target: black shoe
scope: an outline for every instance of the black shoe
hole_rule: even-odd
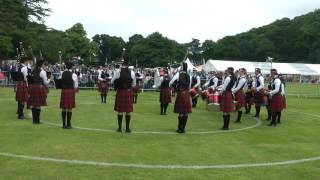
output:
[[[62,126],[63,129],[67,129],[67,127],[66,126]]]
[[[233,122],[235,123],[240,123],[242,122],[237,120],[235,121]]]
[[[72,129],[72,126],[67,126],[66,129]]]
[[[221,130],[229,130],[229,128],[223,127],[222,126]]]
[[[118,132],[122,133],[122,129],[120,128],[118,128],[117,131]]]
[[[131,129],[126,129],[125,133],[126,132],[127,133],[131,133],[132,132]]]
[[[24,115],[20,115],[22,116],[18,116],[18,119],[22,120],[25,119]]]
[[[185,131],[178,129],[175,131],[180,134],[185,133]]]

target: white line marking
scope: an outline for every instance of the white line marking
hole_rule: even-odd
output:
[[[253,119],[255,119],[257,123],[255,125],[239,129],[234,129],[226,131],[221,130],[211,131],[206,131],[200,132],[192,131],[186,133],[188,134],[213,134],[226,133],[242,131],[255,128],[261,125],[261,123],[260,119],[256,118]],[[169,135],[178,134],[174,132],[155,131],[134,131],[131,133],[138,134],[154,134],[165,135]],[[106,129],[91,128],[77,127],[72,127],[75,129],[91,131],[108,132],[116,132],[116,130]],[[48,125],[55,126],[59,127],[60,125],[57,124],[44,121],[42,121],[43,123]]]
[[[289,112],[300,113],[301,114],[308,115],[314,117],[320,118],[320,115],[318,115],[314,113],[308,113],[296,111],[290,110],[286,110]]]
[[[0,156],[30,160],[41,161],[53,162],[58,163],[77,164],[82,165],[105,166],[106,167],[120,167],[131,168],[164,169],[218,169],[237,168],[260,167],[276,166],[283,165],[289,165],[309,162],[316,161],[320,160],[320,157],[314,157],[296,160],[281,161],[277,162],[255,163],[234,164],[216,165],[155,165],[139,164],[119,163],[115,163],[101,162],[91,161],[71,160],[59,159],[44,157],[40,157],[23,155],[19,155],[10,153],[6,153],[0,152]]]

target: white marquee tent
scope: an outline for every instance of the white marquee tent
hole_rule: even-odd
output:
[[[261,69],[263,74],[270,74],[271,64],[270,62],[259,62],[237,61],[215,60],[208,60],[206,64],[205,64],[203,68],[205,72],[214,71],[218,71],[222,72],[226,70],[228,67],[232,67],[236,69],[245,68],[249,73],[253,73],[256,67]],[[273,68],[277,69],[279,73],[284,74],[290,75],[311,76],[320,76],[320,64],[311,64],[289,63],[272,63],[272,68]]]

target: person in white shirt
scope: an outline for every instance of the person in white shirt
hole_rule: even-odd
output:
[[[225,130],[229,130],[230,114],[234,109],[233,101],[232,88],[234,86],[236,79],[234,75],[234,69],[231,67],[230,67],[225,71],[226,77],[222,86],[222,92],[220,108],[221,108],[221,112],[223,112],[223,117],[224,123],[222,128],[220,129]]]
[[[41,106],[47,106],[47,102],[46,102],[48,91],[48,86],[50,82],[50,79],[48,79],[46,71],[44,70],[47,65],[43,60],[39,60],[36,64],[35,68],[32,74],[32,82],[29,86],[29,94],[30,96],[28,102],[32,110],[32,114],[33,124],[40,124],[40,120]]]
[[[126,113],[125,117],[126,123],[126,128],[125,132],[127,133],[131,133],[130,125],[131,117],[131,112],[133,112],[133,95],[132,88],[136,86],[136,80],[135,73],[128,68],[128,61],[127,57],[125,57],[121,68],[120,71],[115,71],[111,83],[114,84],[115,89],[117,90],[115,103],[114,108],[114,109],[118,114],[117,113],[118,125],[118,132],[122,132],[122,125],[123,113]]]
[[[105,69],[103,69],[101,68],[98,72],[98,76],[99,84],[98,86],[101,98],[101,103],[105,103],[106,105],[107,92],[108,94],[109,86],[109,80],[111,80],[111,77],[107,71],[106,67]]]
[[[191,89],[195,92],[193,93],[192,94],[192,107],[195,108],[197,104],[198,100],[199,93],[200,91],[200,86],[201,84],[200,77],[196,69],[193,70],[193,75],[191,79]]]
[[[16,100],[18,104],[17,115],[18,113],[18,119],[24,119],[24,108],[25,104],[28,100],[28,82],[27,77],[31,72],[31,68],[29,71],[28,66],[29,62],[33,60],[32,59],[31,57],[22,57],[20,60],[20,65],[17,74],[18,77],[17,78],[18,82],[16,94]]]
[[[160,78],[158,84],[156,84],[155,83],[154,88],[160,88],[160,95],[159,99],[160,103],[160,115],[166,115],[166,113],[169,103],[171,103],[171,89],[169,85],[170,81],[170,77],[167,69],[164,69],[163,72],[164,72],[162,76]],[[158,71],[155,73],[159,73]]]
[[[233,89],[232,90],[232,94],[235,95],[235,101],[237,102],[236,105],[236,109],[238,112],[237,120],[234,122],[239,123],[241,122],[242,113],[243,113],[242,109],[246,106],[245,95],[244,90],[243,90],[246,85],[247,80],[246,79],[246,69],[244,68],[242,68],[238,70],[239,76],[237,80]]]
[[[256,113],[254,117],[259,118],[260,114],[261,105],[263,104],[264,100],[264,78],[261,73],[261,69],[260,68],[256,68],[255,71],[256,78],[253,84],[254,97],[255,103]]]
[[[72,127],[71,123],[72,113],[72,109],[76,107],[75,95],[78,90],[78,79],[77,75],[73,72],[74,64],[70,62],[66,62],[66,69],[62,74],[61,82],[61,86],[62,90],[61,89],[60,107],[62,110],[61,114],[62,118],[62,128],[67,129],[71,129]]]
[[[273,126],[276,127],[277,123],[277,119],[279,115],[283,109],[283,97],[281,93],[282,93],[282,85],[281,81],[278,76],[277,71],[276,69],[272,69],[271,71],[272,85],[271,83],[272,88],[271,91],[268,92],[269,98],[271,99],[271,103],[270,107],[272,112],[271,124],[270,122],[269,126]]]
[[[178,127],[176,131],[178,133],[185,133],[185,129],[187,122],[188,118],[188,114],[192,112],[190,100],[190,95],[189,91],[191,87],[191,82],[190,77],[187,73],[188,66],[187,63],[183,63],[183,66],[181,71],[175,74],[169,84],[170,88],[177,80],[177,96],[175,101],[174,112],[175,113],[179,114],[178,119]]]

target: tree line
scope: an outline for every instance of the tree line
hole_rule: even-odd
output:
[[[293,19],[284,18],[265,26],[232,36],[227,36],[217,41],[209,40],[202,42],[194,37],[191,42],[183,44],[163,36],[160,32],[155,32],[145,37],[139,34],[132,35],[126,43],[123,38],[106,34],[98,34],[89,39],[85,30],[81,23],[77,23],[65,31],[61,31],[48,28],[44,23],[44,18],[49,15],[51,9],[43,7],[48,3],[46,0],[0,0],[0,59],[12,59],[17,57],[18,52],[22,52],[21,45],[22,41],[25,54],[31,56],[44,59],[52,63],[59,62],[61,57],[62,60],[70,60],[75,59],[87,64],[103,64],[121,60],[124,47],[127,51],[131,64],[145,67],[164,66],[170,63],[180,62],[186,57],[192,60],[196,63],[201,64],[203,60],[214,59],[240,60],[253,61],[264,61],[267,56],[273,57],[277,61],[284,62],[320,63],[320,10],[316,10],[305,15],[297,17]]]

